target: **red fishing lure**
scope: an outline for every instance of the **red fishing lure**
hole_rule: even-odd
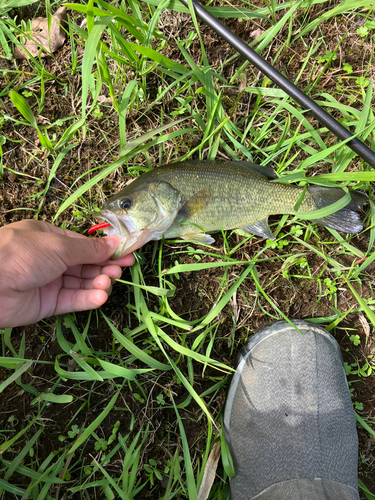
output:
[[[107,222],[104,222],[93,225],[90,229],[89,229],[87,234],[90,235],[96,231],[102,229],[106,228],[111,226],[111,224]]]

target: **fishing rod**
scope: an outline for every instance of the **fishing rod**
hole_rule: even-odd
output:
[[[194,0],[190,0],[199,18],[203,21],[231,46],[277,85],[302,107],[310,112],[317,120],[337,137],[342,140],[351,139],[346,144],[365,161],[375,166],[375,153],[370,150],[363,142],[356,138],[343,126],[300,90],[292,83],[239,38]],[[189,8],[188,0],[179,0],[183,5]]]

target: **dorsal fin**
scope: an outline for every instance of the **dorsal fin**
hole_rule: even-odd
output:
[[[174,165],[182,164],[198,165],[204,169],[204,164],[208,164],[212,166],[216,166],[215,163],[219,166],[224,164],[229,165],[237,166],[245,168],[257,173],[271,180],[277,179],[279,178],[275,171],[272,167],[264,166],[256,164],[246,161],[225,161],[203,160],[186,160],[188,161],[174,163]]]
[[[264,176],[268,179],[272,180],[278,178],[278,176],[273,168],[266,166],[259,165],[251,163],[252,162],[242,161],[229,161],[225,163],[227,163],[240,166],[256,172]]]

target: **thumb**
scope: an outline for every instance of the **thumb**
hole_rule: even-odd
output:
[[[121,242],[120,238],[116,235],[114,235],[102,238],[75,237],[71,237],[63,237],[60,241],[62,244],[62,248],[57,249],[66,266],[71,267],[83,264],[102,264],[109,260]]]

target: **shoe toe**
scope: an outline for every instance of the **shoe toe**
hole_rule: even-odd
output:
[[[259,331],[247,344],[238,359],[237,372],[233,377],[226,404],[224,422],[226,436],[232,455],[237,476],[231,481],[232,499],[252,498],[275,484],[304,479],[314,480],[325,479],[357,489],[357,462],[358,446],[355,420],[339,346],[333,337],[322,328],[301,320],[293,320],[294,328],[287,322],[279,321]],[[246,497],[240,497],[240,490],[246,492]],[[237,496],[233,497],[234,490],[238,490]]]

